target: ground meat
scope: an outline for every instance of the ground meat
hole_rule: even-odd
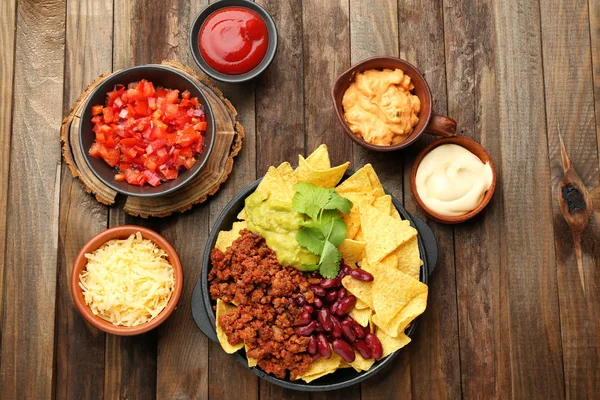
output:
[[[213,267],[208,276],[211,298],[237,304],[236,309],[220,317],[218,323],[226,333],[229,343],[234,345],[245,341],[247,348],[247,356],[258,359],[258,366],[266,372],[274,375],[279,378],[284,378],[289,370],[292,379],[304,373],[309,367],[312,360],[306,349],[310,338],[297,336],[294,332],[294,326],[303,309],[294,301],[301,293],[309,303],[313,303],[314,295],[309,286],[309,279],[301,272],[291,267],[283,267],[279,263],[274,252],[268,247],[261,236],[243,229],[241,235],[224,253],[216,248],[212,250],[211,257]]]

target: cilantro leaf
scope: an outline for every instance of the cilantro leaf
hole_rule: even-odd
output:
[[[296,235],[296,239],[299,244],[303,247],[307,248],[311,252],[321,256],[325,240],[325,236],[320,232],[322,231],[312,228],[302,228]]]
[[[331,196],[331,197],[327,203],[323,208],[329,210],[334,210],[336,209],[347,215],[350,214],[351,209],[353,205],[351,201],[339,195],[334,191]]]
[[[317,264],[302,264],[305,269],[305,271],[314,271],[318,270],[320,266]]]
[[[327,240],[335,246],[339,246],[343,242],[346,237],[348,230],[346,225],[343,220],[339,219],[332,219],[330,223],[329,231],[329,235]]]
[[[341,255],[337,247],[327,240],[324,245],[321,257],[319,262],[321,275],[326,278],[335,278],[338,274],[340,266]]]
[[[329,201],[333,192],[332,189],[321,188],[305,182],[294,185],[295,194],[292,200],[292,205],[294,210],[300,213],[304,213],[314,220],[317,220],[320,212]]]

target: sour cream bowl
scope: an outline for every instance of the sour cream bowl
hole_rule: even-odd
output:
[[[448,224],[455,224],[464,222],[472,218],[484,209],[490,201],[493,195],[496,184],[496,173],[494,165],[488,153],[480,144],[469,138],[460,136],[438,139],[430,144],[420,152],[413,165],[410,182],[412,195],[419,207],[432,219],[438,222]],[[460,215],[445,215],[427,206],[425,199],[420,196],[419,191],[417,175],[424,158],[432,151],[440,146],[448,144],[452,144],[460,146],[477,157],[484,164],[488,163],[491,170],[491,183],[488,189],[484,193],[480,202],[474,206],[474,208]]]

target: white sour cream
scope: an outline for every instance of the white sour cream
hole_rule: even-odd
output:
[[[455,144],[445,144],[437,147],[428,153],[422,160],[418,167],[416,175],[416,188],[419,196],[427,208],[436,213],[443,216],[461,216],[475,209],[481,202],[485,194],[492,184],[493,174],[489,163],[484,163],[475,155],[463,147]]]

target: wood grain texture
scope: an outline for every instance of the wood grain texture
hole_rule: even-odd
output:
[[[411,378],[412,397],[416,399],[453,399],[461,397],[460,370],[458,341],[457,310],[453,228],[428,221],[438,242],[438,247],[441,251],[435,273],[431,277],[427,309],[419,321],[419,326],[413,341],[406,349],[404,356],[409,358]],[[413,0],[399,4],[399,35],[400,57],[412,63],[421,70],[431,89],[433,97],[433,110],[444,115],[447,111],[446,82],[442,1]],[[415,156],[425,144],[431,142],[434,138],[427,135],[401,155],[404,160],[404,205],[408,211],[425,218],[410,195],[410,174]]]
[[[95,396],[102,397],[104,388],[104,366],[105,334],[87,324],[73,305],[69,287],[72,265],[79,251],[88,240],[107,227],[108,209],[84,191],[81,185],[71,175],[67,167],[62,169],[59,235],[58,276],[56,344],[56,368],[55,387],[56,397],[62,399],[80,399],[91,398]],[[67,5],[65,67],[64,113],[68,112],[70,106],[89,82],[100,72],[110,70],[112,66],[112,0],[83,2],[69,1]],[[89,52],[92,47],[95,51]]]
[[[0,98],[2,102],[0,106],[0,152],[3,156],[0,162],[0,332],[2,332],[2,309],[4,284],[6,233],[6,222],[8,206],[9,169],[10,161],[10,147],[12,127],[12,116],[13,92],[15,37],[17,0],[1,1],[0,8],[0,44]]]
[[[499,132],[502,148],[501,159],[498,163],[503,172],[504,189],[500,271],[502,307],[501,330],[507,341],[506,350],[499,354],[501,364],[510,368],[511,393],[516,398],[529,398],[541,395],[547,398],[562,398],[564,394],[563,362],[562,358],[556,268],[552,229],[550,181],[545,117],[540,28],[540,9],[538,3],[510,2],[495,2],[494,16],[497,35],[498,57],[497,68],[500,117]]]
[[[600,148],[600,0],[588,0],[588,7],[590,31],[590,36],[592,60],[592,75],[594,91],[595,117],[597,144],[598,148]]]
[[[507,384],[508,372],[499,368],[498,355],[502,352],[500,322],[501,309],[498,288],[500,284],[500,235],[502,185],[497,185],[494,199],[481,214],[473,220],[454,228],[456,277],[458,306],[462,392],[465,398],[505,398],[511,393]],[[498,132],[499,117],[498,112],[498,96],[496,86],[496,46],[492,12],[488,3],[470,0],[460,0],[444,6],[444,35],[446,51],[446,64],[448,103],[448,112],[457,122],[459,135],[467,136],[481,143],[495,161],[499,161],[502,156]],[[502,178],[500,169],[496,175],[501,183]]]
[[[552,207],[554,214],[554,235],[560,315],[565,391],[565,397],[575,399],[594,398],[600,391],[600,273],[600,253],[594,254],[588,243],[600,240],[590,227],[583,235],[587,244],[583,262],[583,278],[585,289],[581,283],[571,234],[557,204],[560,194],[558,183],[563,174],[560,151],[560,134],[563,138],[569,156],[577,172],[587,187],[594,188],[600,184],[598,153],[594,109],[594,89],[589,83],[593,81],[591,44],[589,33],[589,16],[587,7],[574,3],[551,0],[542,0],[540,4],[543,59],[546,100],[546,117],[553,196]]]

